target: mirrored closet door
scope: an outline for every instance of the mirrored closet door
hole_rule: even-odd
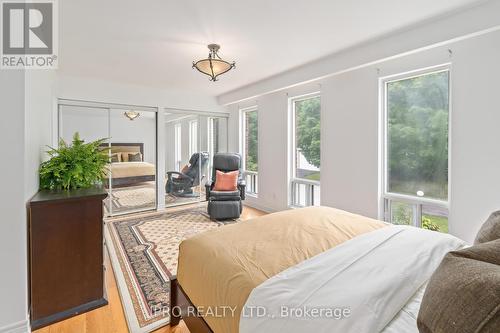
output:
[[[156,112],[141,111],[125,108],[119,109],[113,107],[110,111],[110,152],[111,156],[110,189],[110,210],[113,215],[155,209],[156,205]]]
[[[108,197],[104,201],[105,215],[110,216],[155,209],[157,205],[156,200],[156,112],[152,108],[116,106],[111,104],[75,101],[60,101],[58,118],[59,124],[59,137],[70,144],[76,132],[85,143],[101,139],[105,139],[101,146],[109,148],[110,163],[105,171],[106,177],[102,183],[108,192]]]
[[[165,180],[166,206],[169,207],[205,201],[205,183],[211,179],[211,166],[213,155],[218,152],[227,151],[227,117],[207,115],[201,112],[192,113],[176,110],[165,111],[165,131],[166,135],[165,150],[165,165],[167,170]]]
[[[208,154],[201,148],[201,130],[200,117],[196,114],[172,112],[166,112],[164,117],[166,138],[165,147],[165,165],[166,169],[165,184],[165,205],[168,207],[202,201],[202,187],[205,175],[202,171],[208,161]]]

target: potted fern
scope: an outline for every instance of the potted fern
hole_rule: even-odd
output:
[[[70,190],[90,188],[101,184],[106,175],[106,167],[109,162],[108,149],[101,146],[106,139],[97,140],[86,144],[80,137],[78,132],[74,134],[72,144],[68,145],[63,139],[60,140],[58,149],[52,148],[47,152],[51,158],[47,161],[42,163],[40,167],[40,189],[51,190]]]

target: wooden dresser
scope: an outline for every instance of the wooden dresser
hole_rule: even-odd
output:
[[[30,321],[33,330],[107,304],[104,282],[103,211],[103,199],[108,195],[103,189],[98,188],[65,191],[41,191],[32,198],[29,204],[28,227],[29,265]]]

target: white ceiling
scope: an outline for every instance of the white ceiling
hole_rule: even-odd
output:
[[[482,0],[313,0],[306,1],[274,0],[258,0],[246,1],[224,0],[207,1],[195,0],[151,0],[147,1],[119,0],[60,0],[60,70],[63,74],[88,77],[166,89],[195,91],[215,96],[271,76],[365,41],[475,3]],[[208,81],[208,77],[191,68],[191,61],[206,57],[208,53],[206,45],[213,42],[221,44],[220,54],[225,60],[236,61],[236,69],[224,75],[215,83]]]

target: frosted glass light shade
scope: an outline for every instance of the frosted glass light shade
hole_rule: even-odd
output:
[[[211,77],[210,81],[217,81],[218,76],[227,72],[235,67],[235,63],[230,63],[220,58],[217,53],[219,46],[215,44],[209,45],[210,53],[208,58],[193,62],[193,68],[195,68],[202,73]]]
[[[125,111],[124,114],[128,119],[133,120],[141,115],[140,114],[140,113],[136,111]]]

